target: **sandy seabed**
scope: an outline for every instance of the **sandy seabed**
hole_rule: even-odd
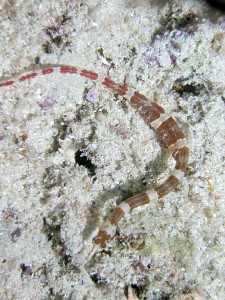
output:
[[[0,77],[4,80],[15,77],[24,70],[31,71],[45,64],[71,65],[92,70],[112,78],[117,82],[128,84],[156,101],[175,117],[187,135],[190,148],[190,161],[186,176],[176,190],[167,195],[161,205],[141,207],[119,222],[118,232],[105,251],[98,251],[91,257],[87,257],[92,245],[92,239],[103,220],[118,203],[164,179],[174,164],[153,132],[129,105],[128,101],[112,92],[81,77],[57,74],[35,78],[0,90],[1,125],[0,130],[0,248],[1,264],[0,299],[68,299],[83,300],[134,299],[163,300],[168,299],[223,300],[225,293],[225,230],[224,221],[225,209],[224,168],[225,146],[225,18],[223,14],[209,7],[205,1],[196,0],[184,1],[121,0],[109,1],[0,1]]]

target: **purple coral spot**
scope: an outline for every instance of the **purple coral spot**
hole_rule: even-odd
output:
[[[20,237],[22,233],[22,229],[18,227],[11,233],[11,241],[13,242],[17,242],[18,238]]]
[[[86,100],[91,102],[95,102],[97,100],[98,94],[97,96],[97,91],[95,89],[91,89],[87,92],[86,96]]]
[[[157,59],[155,54],[152,53],[152,51],[147,51],[143,59],[145,64],[149,64],[153,66],[160,66],[159,60]]]
[[[16,209],[15,211],[14,207],[12,207],[8,206],[4,211],[3,209],[3,215],[5,220],[8,221],[12,221],[12,220],[17,218],[16,213]]]
[[[50,109],[54,106],[56,102],[55,98],[49,96],[42,102],[37,102],[37,103],[41,109],[45,110],[49,110]]]

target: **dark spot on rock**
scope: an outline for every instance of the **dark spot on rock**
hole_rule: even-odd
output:
[[[195,83],[187,84],[183,84],[177,81],[173,86],[172,89],[181,95],[183,95],[185,93],[192,94],[196,96],[197,96],[202,92],[200,91],[205,90],[205,88],[203,84],[193,84]]]
[[[18,227],[11,233],[11,241],[13,242],[17,242],[18,238],[20,237],[22,233],[22,229]]]
[[[177,19],[176,22],[176,29],[181,30],[183,30],[190,34],[195,32],[200,21],[199,17],[193,12],[190,11],[182,17]]]
[[[144,297],[143,296],[144,291],[148,288],[147,287],[146,285],[132,284],[130,286],[132,290],[133,290],[135,295],[139,298],[144,299],[148,299]],[[125,288],[124,293],[126,297],[128,297],[128,293],[129,285],[126,285]]]
[[[56,167],[52,166],[45,169],[45,172],[43,176],[43,185],[46,189],[50,189],[56,185],[60,185],[61,181],[61,176],[58,171],[59,170],[54,168]]]
[[[63,40],[61,36],[59,35],[53,38],[52,39],[52,43],[56,44],[58,47],[62,44]]]
[[[81,119],[88,117],[88,116],[90,112],[90,105],[86,104],[83,104],[77,109],[76,114],[74,121],[77,122],[77,121],[79,122],[83,120]],[[85,99],[86,95],[86,93],[85,95],[86,90],[84,90],[84,94],[83,97],[85,101],[86,97]]]
[[[68,14],[66,13],[61,16],[56,17],[54,23],[56,24],[44,28],[44,30],[49,40],[45,42],[42,46],[43,50],[47,53],[52,53],[53,51],[53,46],[55,46],[58,48],[67,46],[71,44],[71,42],[69,32],[67,32],[68,29],[64,26],[68,21],[72,20],[72,17],[66,15]]]
[[[188,34],[192,34],[198,29],[198,25],[200,22],[200,17],[195,14],[195,13],[191,11],[186,14],[182,14],[182,11],[178,11],[175,13],[171,7],[170,9],[166,15],[162,17],[160,22],[161,24],[159,28],[157,29],[153,35],[153,37],[152,42],[153,40],[153,43],[157,36],[163,36],[166,32],[170,32],[176,29],[176,30],[180,31],[185,32]]]
[[[101,48],[98,48],[97,53],[101,56],[99,57],[103,57],[108,61],[106,62],[110,63],[112,62],[112,58],[106,57],[105,57],[102,46]]]
[[[39,199],[41,200],[39,200],[42,205],[48,204],[47,203],[50,198],[50,195],[49,194],[45,194]]]
[[[174,299],[174,297],[173,293],[169,292],[162,291],[158,290],[153,290],[152,295],[153,293],[154,298],[152,299],[159,300],[170,300]]]
[[[68,122],[67,123],[64,119],[60,119],[55,122],[55,127],[56,127],[58,131],[56,135],[54,136],[52,145],[52,149],[49,150],[50,153],[55,152],[57,152],[59,148],[61,148],[60,144],[60,140],[64,140],[65,139],[67,134]]]
[[[137,55],[137,51],[136,47],[132,47],[129,51],[129,54],[130,58],[136,55]]]
[[[86,156],[82,150],[77,150],[75,154],[75,161],[78,165],[83,166],[88,169],[88,170],[90,174],[90,176],[94,176],[96,173],[96,167],[92,162],[90,158]]]
[[[42,48],[45,53],[48,54],[52,53],[53,51],[52,44],[51,46],[50,42],[46,41],[48,42],[44,42],[46,43],[42,44]]]
[[[90,274],[90,277],[93,282],[97,285],[103,285],[107,284],[107,282],[106,278],[101,277],[98,273],[92,273],[94,274]]]
[[[159,297],[158,295],[157,300],[170,300],[174,299],[172,294],[167,292],[163,292],[165,291],[161,292],[160,291]]]
[[[65,299],[65,295],[61,293],[55,292],[57,293],[55,293],[53,288],[51,286],[49,289],[49,297],[46,299],[51,300],[63,300]],[[70,297],[68,297],[68,299],[73,299]]]
[[[98,48],[97,51],[98,52],[100,56],[104,57],[104,55],[102,47],[100,48]]]
[[[35,63],[36,65],[40,63],[40,57],[38,56],[36,57],[35,58]]]
[[[22,271],[21,272],[21,277],[26,276],[31,276],[33,273],[32,268],[30,266],[26,266],[23,262],[22,264],[21,262],[20,267]]]

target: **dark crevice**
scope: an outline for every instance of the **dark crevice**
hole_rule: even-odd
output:
[[[96,165],[93,164],[90,158],[85,155],[83,151],[79,149],[79,150],[76,151],[75,156],[75,160],[76,164],[81,165],[79,166],[83,166],[88,170],[91,177],[95,176],[96,172]]]
[[[51,244],[51,247],[55,254],[57,254],[59,259],[59,265],[63,268],[63,272],[72,272],[79,273],[80,271],[78,267],[72,263],[72,256],[69,254],[67,254],[67,247],[65,246],[65,242],[61,237],[61,225],[62,223],[58,220],[59,223],[55,224],[54,224],[50,221],[49,221],[44,216],[43,221],[43,223],[42,232],[46,235],[47,239]],[[57,216],[52,216],[53,220],[57,218]],[[63,218],[63,216],[60,217]]]
[[[207,1],[211,6],[220,10],[225,11],[225,0],[207,0]]]
[[[107,284],[107,280],[99,275],[98,273],[94,273],[90,274],[90,277],[93,282],[97,285],[103,285]]]

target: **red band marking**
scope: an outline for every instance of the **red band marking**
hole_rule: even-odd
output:
[[[77,68],[75,67],[64,66],[60,67],[60,73],[64,73],[75,74],[77,73]]]
[[[8,86],[12,85],[15,81],[6,81],[8,82],[0,83],[0,87]]]
[[[105,77],[104,82],[103,80],[102,84],[109,88],[114,88],[116,85],[116,83],[112,80],[107,77]]]
[[[142,100],[147,101],[147,97],[145,95],[138,93],[140,92],[135,91],[133,97],[132,95],[131,100],[136,100],[137,101]]]
[[[94,72],[83,69],[82,71],[81,69],[80,75],[87,78],[94,80],[96,80],[98,78],[98,74]]]
[[[104,82],[103,80],[102,85],[106,86],[106,87],[110,88],[116,92],[120,95],[126,95],[126,94],[128,90],[128,88],[126,86],[117,84],[113,81],[110,79],[106,77],[105,76]]]
[[[126,95],[126,94],[128,90],[128,88],[127,87],[122,85],[118,85],[117,88],[114,89],[118,94],[123,96]]]
[[[41,71],[43,75],[50,74],[54,72],[54,69],[52,68],[47,68],[49,69],[45,69]]]
[[[20,82],[33,78],[37,76],[37,73],[35,72],[33,73],[31,73],[20,77],[19,80]]]

